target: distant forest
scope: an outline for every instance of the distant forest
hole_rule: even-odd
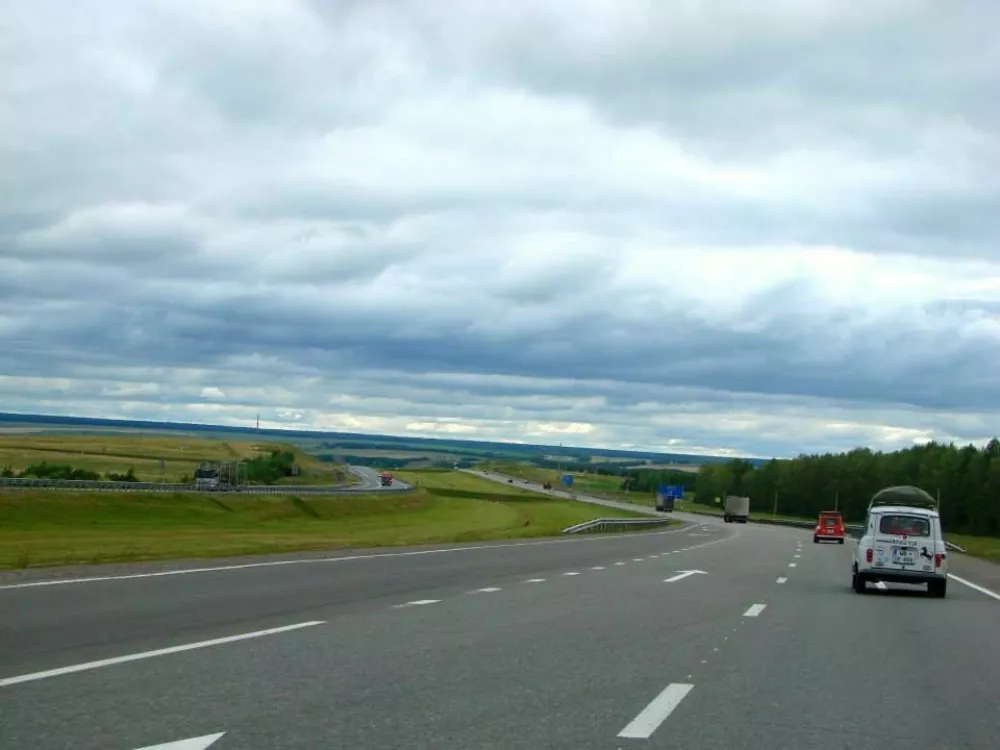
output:
[[[1000,440],[993,438],[984,448],[933,443],[889,453],[875,452],[862,447],[843,454],[802,455],[794,459],[769,461],[756,468],[749,462],[738,460],[702,466],[695,481],[696,503],[714,504],[715,498],[730,494],[749,495],[752,510],[772,512],[776,504],[778,514],[813,517],[823,510],[833,510],[835,503],[848,521],[862,521],[873,493],[887,486],[906,484],[922,488],[933,496],[939,496],[943,527],[954,533],[1000,536]]]

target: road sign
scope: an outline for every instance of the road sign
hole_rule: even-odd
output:
[[[574,480],[573,474],[564,474],[561,479],[562,483],[567,487],[572,487]]]
[[[665,484],[659,486],[658,493],[665,498],[683,499],[684,488],[680,485],[669,485]]]

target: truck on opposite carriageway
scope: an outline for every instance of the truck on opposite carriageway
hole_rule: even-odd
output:
[[[724,521],[727,523],[735,522],[746,523],[749,517],[749,508],[750,498],[746,496],[727,495],[725,499],[724,510]]]

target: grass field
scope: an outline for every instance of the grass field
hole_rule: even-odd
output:
[[[202,461],[230,461],[260,456],[277,447],[294,450],[301,475],[287,478],[280,483],[317,484],[339,483],[349,481],[341,467],[320,461],[300,450],[285,445],[246,443],[182,436],[155,436],[125,435],[110,432],[103,434],[45,436],[19,435],[0,435],[0,468],[9,466],[17,473],[37,463],[61,464],[105,474],[112,472],[124,474],[131,468],[139,478],[145,481],[177,482],[186,477],[191,477]]]
[[[989,560],[996,563],[1000,563],[1000,538],[971,536],[958,534],[945,533],[945,538],[949,541],[962,547],[972,556],[978,557]]]
[[[453,542],[553,535],[568,526],[593,518],[633,514],[542,496],[456,472],[400,472],[400,478],[419,486],[413,493],[346,496],[210,496],[191,493],[100,493],[35,490],[0,491],[0,568],[196,557],[211,557],[306,550]]]

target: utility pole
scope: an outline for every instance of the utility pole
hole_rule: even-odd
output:
[[[835,493],[835,511],[839,511],[839,491],[838,489]]]
[[[775,490],[774,495],[774,506],[773,513],[776,517],[778,510],[778,494],[777,490]]]

